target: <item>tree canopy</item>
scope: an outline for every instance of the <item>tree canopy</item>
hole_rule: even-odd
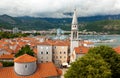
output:
[[[115,52],[115,50],[113,50],[113,48],[106,46],[100,46],[92,48],[91,48],[86,55],[81,58],[77,59],[74,63],[71,64],[71,67],[70,67],[65,75],[65,78],[120,78],[120,55]]]
[[[110,66],[110,67],[112,74],[112,78],[120,78],[120,55],[115,52],[111,47],[105,46],[97,46],[99,47],[91,48],[88,53],[91,54],[100,54],[100,55]]]
[[[18,57],[24,54],[28,54],[29,55],[34,56],[34,52],[33,51],[30,47],[29,45],[25,45],[25,46],[20,49],[22,50],[19,50],[19,52],[15,54],[15,57]]]
[[[67,72],[64,76],[66,77],[64,78],[111,78],[111,70],[108,68],[110,67],[107,62],[104,61],[104,60],[100,55],[96,54],[88,54],[84,56],[85,57],[80,58],[77,60],[75,61],[77,62],[72,63],[70,68],[69,68]]]

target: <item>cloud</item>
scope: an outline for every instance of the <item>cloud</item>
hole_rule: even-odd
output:
[[[13,16],[26,16],[43,17],[68,17],[70,16],[65,14],[65,13],[69,13],[73,12],[74,8],[78,9],[77,10],[77,13],[79,17],[87,16],[102,15],[107,15],[120,14],[120,0],[0,0],[0,15],[5,14],[7,14]]]

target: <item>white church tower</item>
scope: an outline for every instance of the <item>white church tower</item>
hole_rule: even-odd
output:
[[[70,51],[71,53],[70,54],[73,52],[74,48],[79,46],[78,33],[78,24],[76,12],[76,8],[74,11],[72,22],[71,29],[71,40]]]

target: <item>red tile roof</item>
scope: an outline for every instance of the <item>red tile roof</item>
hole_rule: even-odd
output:
[[[45,42],[38,43],[38,45],[52,45],[52,44],[45,41]]]
[[[27,54],[25,54],[23,55],[18,57],[13,61],[16,62],[22,63],[29,62],[35,62],[37,59],[34,57]]]
[[[61,41],[59,40],[55,42],[54,45],[55,46],[69,46],[67,42],[65,41]]]
[[[34,48],[33,50],[36,55],[37,53],[37,48]]]
[[[82,46],[78,46],[80,47],[75,47],[74,49],[77,54],[86,54],[88,52],[89,48]]]
[[[52,63],[41,63],[40,65],[39,63],[36,71],[34,74],[27,76],[21,76],[17,75],[14,71],[14,68],[12,67],[1,68],[0,71],[0,78],[45,78],[50,77],[59,76],[63,73],[62,72],[60,69],[56,68],[54,64]]]
[[[120,46],[117,47],[113,49],[115,50],[115,51],[120,54]]]
[[[5,55],[0,55],[0,59],[14,59],[14,55],[12,54],[8,55],[10,54],[3,54]]]

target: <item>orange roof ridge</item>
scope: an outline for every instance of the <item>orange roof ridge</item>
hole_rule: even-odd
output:
[[[14,62],[24,63],[29,62],[35,62],[37,59],[34,57],[27,54],[23,54],[25,55],[20,56],[15,59],[14,58]]]

